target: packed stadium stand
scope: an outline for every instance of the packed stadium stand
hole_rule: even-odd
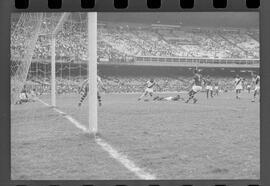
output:
[[[221,60],[225,59],[240,60],[257,60],[259,63],[259,31],[255,28],[208,27],[170,25],[154,24],[114,22],[98,22],[98,46],[97,51],[99,63],[105,62],[110,63],[131,63],[140,58],[146,58],[142,61],[147,63],[148,58],[153,57],[174,58],[184,58],[188,62],[196,59],[210,59],[217,63]],[[80,71],[86,71],[87,67],[80,66],[87,63],[87,29],[85,20],[69,20],[64,23],[63,27],[57,35],[56,51],[57,71],[57,89],[59,93],[77,92],[82,80],[86,78],[86,74]],[[33,57],[33,62],[31,66],[29,80],[31,84],[36,84],[40,85],[40,92],[49,92],[49,80],[50,69],[49,64],[50,58],[51,36],[50,34],[57,23],[59,17],[47,17],[42,24],[40,32]],[[109,92],[139,92],[143,91],[143,84],[148,80],[150,72],[143,74],[134,76],[113,74],[104,76],[102,78],[107,86]],[[32,26],[26,26],[18,27],[17,23],[18,19],[11,22],[11,58],[14,62],[23,55],[25,45],[23,45],[29,36],[19,34],[22,33],[31,33]],[[183,76],[178,74],[171,77],[166,77],[171,71],[163,75],[152,75],[161,87],[162,91],[177,91],[188,90],[192,77],[191,73],[187,76]],[[229,76],[220,76],[217,74],[214,76],[217,82],[225,89],[232,89],[234,73]],[[72,71],[76,71],[77,75],[73,75]],[[49,65],[45,69],[44,66]]]
[[[189,57],[216,58],[220,59],[224,58],[245,59],[259,59],[259,51],[258,30],[241,29],[213,28],[179,27],[167,27],[165,26],[156,28],[150,25],[140,26],[130,24],[128,25],[121,24],[101,23],[98,28],[98,60],[115,61],[120,60],[131,61],[134,56],[176,57]],[[87,41],[85,28],[82,23],[78,24],[71,22],[67,22],[57,36],[56,57],[66,62],[72,61],[87,60],[86,49],[86,45]],[[39,37],[37,45],[35,50],[34,59],[49,59],[50,53],[50,35],[43,34]],[[27,39],[17,34],[13,34],[11,40],[11,52],[13,57],[20,56],[22,39]],[[15,28],[15,22],[11,26],[11,31]],[[45,33],[48,26],[42,30]],[[25,29],[31,30],[31,27],[26,27]]]

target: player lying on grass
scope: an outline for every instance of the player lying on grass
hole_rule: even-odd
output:
[[[82,106],[81,105],[87,96],[88,95],[89,87],[88,79],[86,79],[86,81],[85,79],[80,87],[79,92],[81,94],[82,94],[81,98],[78,104],[78,106]],[[99,88],[97,89],[102,88],[105,92],[106,90],[102,81],[101,80],[100,76],[97,76],[98,87]],[[102,102],[101,97],[98,89],[97,93],[97,97],[99,105],[100,107],[102,104]]]
[[[191,84],[193,84],[192,88],[189,92],[189,94],[188,92],[189,98],[184,102],[187,103],[192,99],[193,99],[193,103],[195,103],[199,100],[194,97],[198,92],[200,92],[202,89],[202,83],[203,81],[202,76],[199,72],[199,70],[195,69],[194,72],[193,83]]]
[[[156,86],[161,90],[161,87],[152,79],[150,79],[150,80],[146,82],[145,86],[146,86],[144,93],[138,98],[138,101],[142,99],[143,97],[148,95],[148,93],[151,98],[153,95],[153,91],[154,93],[153,89],[155,85]]]
[[[255,102],[256,96],[260,94],[260,76],[256,74],[252,74],[253,77],[254,91],[252,102]]]
[[[30,102],[35,102],[36,95],[35,93],[35,89],[34,89],[29,93],[27,93],[26,88],[25,90],[25,86],[19,95],[19,100],[15,102],[17,103],[14,104],[20,104]]]
[[[152,99],[155,101],[185,101],[184,98],[180,97],[180,95],[175,96],[173,97],[174,96],[164,97],[157,96]]]

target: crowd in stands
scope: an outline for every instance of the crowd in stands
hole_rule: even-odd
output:
[[[121,62],[132,61],[134,56],[178,57],[217,58],[234,58],[259,59],[259,50],[258,31],[243,29],[228,30],[219,28],[195,28],[191,27],[171,28],[154,28],[150,25],[142,27],[134,25],[114,24],[105,24],[98,27],[98,61],[117,61]],[[65,23],[57,35],[56,52],[56,58],[66,62],[83,60],[87,60],[87,40],[86,23],[70,21]],[[33,29],[31,25],[21,26],[12,21],[11,28],[11,55],[15,58],[21,58],[25,49],[26,43],[31,37],[31,29]],[[41,33],[37,40],[33,58],[38,59],[49,59],[51,55],[50,50],[51,35],[48,34],[51,29],[43,25],[55,25],[47,22],[41,24]]]

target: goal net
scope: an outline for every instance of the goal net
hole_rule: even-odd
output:
[[[20,15],[16,14],[13,14],[11,26],[11,66],[10,70],[11,76],[11,102],[13,103],[19,99],[19,94],[26,83],[29,68],[31,64],[34,51],[37,41],[42,21],[43,15],[42,13],[38,14],[34,13],[24,13]],[[15,21],[17,18],[17,22]]]
[[[42,100],[52,106],[56,106],[64,112],[76,118],[80,118],[82,123],[92,124],[87,127],[96,132],[97,116],[97,106],[96,102],[97,96],[96,80],[97,42],[96,13],[22,13],[20,14],[12,14],[11,26],[11,101],[14,105],[20,98],[21,91],[33,92],[37,95],[38,99]],[[81,99],[86,90],[81,86],[86,79],[90,82],[89,92],[82,102]],[[81,100],[84,110],[78,111],[77,107]],[[92,98],[91,104],[88,104]],[[90,68],[91,73],[88,73]]]

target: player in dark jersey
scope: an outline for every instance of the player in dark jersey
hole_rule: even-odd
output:
[[[189,92],[189,94],[188,92],[189,97],[186,101],[185,103],[187,103],[192,99],[193,99],[193,103],[196,103],[197,101],[198,100],[194,97],[196,93],[197,93],[202,90],[202,82],[203,80],[201,75],[197,69],[194,70],[193,84],[192,88]]]
[[[205,90],[206,88],[206,94],[207,100],[209,97],[209,93],[212,99],[213,97],[213,92],[212,79],[211,81],[210,76],[206,76],[208,77],[204,80],[206,86]]]
[[[78,106],[82,106],[81,105],[88,94],[89,89],[89,85],[88,80],[87,78],[82,84],[79,91],[82,95],[78,104]],[[105,92],[106,90],[102,82],[100,77],[98,76],[97,75],[98,86],[102,88]],[[101,97],[99,91],[97,91],[97,97],[99,105],[100,107],[102,104],[102,102]]]

